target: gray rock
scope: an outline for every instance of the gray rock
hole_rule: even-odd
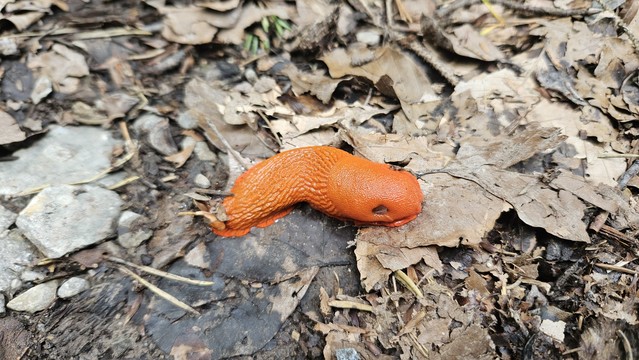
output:
[[[208,188],[211,186],[211,182],[210,181],[207,177],[202,174],[197,174],[194,179],[194,182],[196,186],[203,188]]]
[[[24,282],[32,282],[44,280],[46,277],[44,273],[39,272],[31,270],[26,270],[20,274],[20,279]]]
[[[3,162],[0,168],[0,195],[14,195],[29,189],[45,185],[58,185],[82,181],[93,177],[102,171],[110,167],[110,161],[113,147],[119,142],[115,141],[109,132],[96,127],[70,127],[51,126],[48,134],[28,148],[22,149],[13,153],[19,160]]]
[[[194,152],[199,159],[203,161],[209,161],[213,163],[216,163],[218,159],[217,155],[213,152],[210,149],[206,143],[206,142],[202,141],[198,142],[195,146]]]
[[[341,348],[343,349],[338,349],[335,351],[335,355],[337,360],[360,360],[361,358],[358,352],[353,348]]]
[[[29,203],[20,213],[17,219],[16,224],[30,241],[45,255],[50,258],[59,258],[71,252],[99,242],[114,234],[122,203],[117,193],[96,186],[88,185],[78,186],[64,185],[45,189],[33,198]]]
[[[58,284],[57,280],[53,280],[48,282],[37,285],[22,293],[7,303],[7,308],[17,311],[23,311],[33,313],[46,309],[56,300],[56,291]]]
[[[177,124],[183,129],[193,129],[197,128],[198,124],[198,122],[197,118],[195,118],[191,112],[181,112],[178,116],[176,120]]]
[[[63,298],[68,298],[76,295],[88,289],[89,289],[90,285],[88,281],[82,278],[78,277],[72,277],[63,283],[59,288],[57,292],[58,297]]]
[[[4,295],[0,294],[0,318],[6,316],[6,305],[5,300],[6,302]]]
[[[145,114],[136,119],[133,124],[133,128],[136,133],[145,135],[149,145],[161,154],[166,156],[174,154],[178,152],[177,146],[170,132],[168,119],[154,114]]]
[[[117,230],[118,234],[117,242],[125,248],[134,248],[140,245],[144,241],[148,239],[153,235],[152,231],[147,228],[147,219],[141,215],[131,211],[124,211],[120,217]]]
[[[9,228],[15,221],[18,215],[0,205],[0,232],[1,232]]]
[[[30,243],[22,236],[20,230],[12,230],[10,231],[0,231],[0,242],[1,246],[0,257],[0,292],[12,293],[23,285],[20,279],[21,273],[28,267],[35,257],[36,249],[32,247]]]

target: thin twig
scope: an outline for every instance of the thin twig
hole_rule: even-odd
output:
[[[622,343],[626,354],[626,360],[633,360],[634,358],[633,353],[634,353],[632,345],[631,345],[629,340],[625,334],[625,333],[620,330],[616,330],[617,335],[621,338]]]
[[[167,279],[198,286],[210,286],[214,285],[214,282],[194,279],[184,277],[159,270],[151,267],[138,265],[116,257],[111,256],[107,256],[106,259],[113,262],[120,264],[129,266],[150,274],[162,277]]]
[[[107,187],[110,190],[114,190],[121,187],[138,180],[142,178],[141,177],[136,175],[124,179],[118,182]]]
[[[635,160],[633,163],[624,173],[619,179],[618,181],[617,188],[619,190],[623,190],[627,185],[629,181],[639,173],[639,160]]]
[[[619,266],[606,264],[604,263],[595,263],[594,265],[603,269],[619,272],[634,275],[638,275],[639,273],[639,272],[635,270],[629,269]]]
[[[455,86],[461,81],[459,79],[447,65],[437,60],[433,54],[432,56],[432,51],[427,48],[422,44],[413,38],[404,38],[399,41],[399,45],[406,49],[411,51],[431,66],[445,79],[452,85]]]
[[[605,153],[597,156],[599,158],[629,158],[627,159],[639,158],[639,154],[617,154],[609,153]]]
[[[395,277],[415,295],[418,299],[422,299],[424,296],[422,292],[421,291],[412,280],[403,271],[399,270],[398,270],[394,272]]]
[[[187,304],[181,301],[163,290],[152,284],[130,270],[123,266],[117,266],[118,270],[131,277],[147,288],[155,294],[176,306],[188,312],[192,313],[196,315],[200,315],[200,313]]]
[[[337,308],[350,309],[354,309],[362,311],[371,312],[373,311],[373,307],[371,305],[363,304],[351,301],[337,300],[331,300],[328,304],[329,306]]]
[[[561,17],[568,17],[577,16],[579,17],[596,14],[602,10],[592,8],[584,9],[561,9],[546,7],[541,7],[531,6],[521,2],[509,0],[492,0],[491,4],[499,4],[509,9],[523,13],[533,15],[545,15]],[[453,11],[472,5],[479,4],[482,0],[458,0],[445,7],[438,9],[437,14],[440,18],[444,18],[450,15]]]

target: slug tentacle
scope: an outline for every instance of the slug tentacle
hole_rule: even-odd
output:
[[[294,205],[299,202],[307,202],[314,208],[336,218],[353,221],[360,225],[364,224],[391,226],[400,226],[414,219],[421,211],[422,193],[416,178],[408,172],[395,170],[388,165],[375,163],[332,147],[316,146],[296,149],[283,152],[258,164],[240,176],[231,190],[234,196],[225,198],[223,205],[228,216],[225,230],[212,229],[217,234],[223,236],[242,236],[249,232],[252,227],[266,227],[289,213]]]

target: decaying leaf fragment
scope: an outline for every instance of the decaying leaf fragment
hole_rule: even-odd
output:
[[[356,46],[347,50],[339,48],[319,58],[328,66],[331,77],[336,78],[341,78],[348,75],[363,77],[371,81],[380,92],[384,95],[397,98],[400,102],[403,110],[411,121],[416,121],[421,116],[427,113],[428,104],[439,99],[433,90],[430,81],[426,76],[423,69],[410,58],[400,51],[388,46],[373,50],[369,50],[360,46]],[[367,57],[365,61],[356,61],[363,56]]]
[[[0,129],[2,129],[2,132],[0,132],[0,145],[8,144],[10,143],[22,141],[26,138],[25,134],[20,128],[13,117],[9,114],[5,112],[0,110]]]
[[[89,69],[84,56],[80,53],[60,44],[54,44],[50,50],[35,56],[28,61],[28,67],[37,71],[40,75],[48,77],[52,82],[55,90],[64,94],[70,94],[76,92],[80,85],[80,78],[89,75]]]
[[[221,13],[210,11],[202,7],[193,6],[183,8],[171,7],[163,7],[158,10],[165,14],[162,36],[168,40],[179,43],[192,45],[203,44],[211,42],[219,29],[233,26],[238,19],[241,13],[240,8],[225,13]]]

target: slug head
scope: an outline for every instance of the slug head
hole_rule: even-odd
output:
[[[331,172],[327,186],[327,194],[335,209],[335,216],[344,219],[353,221],[359,225],[380,225],[394,227],[403,225],[416,218],[421,211],[423,195],[417,180],[413,175],[406,171],[393,169],[390,165],[375,163],[358,157],[350,157],[336,163]]]

